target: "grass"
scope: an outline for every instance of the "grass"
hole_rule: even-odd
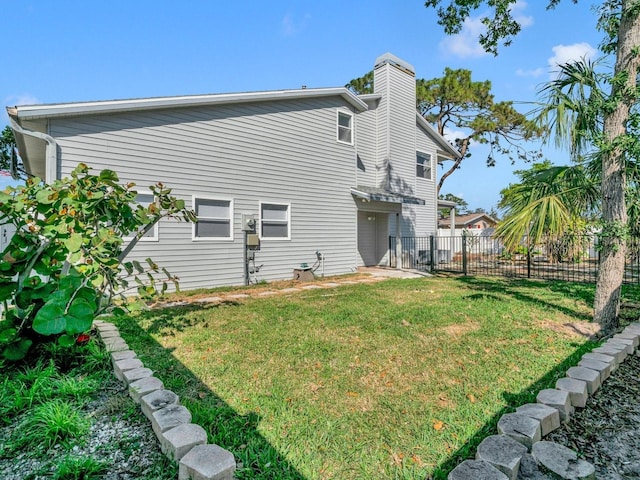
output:
[[[584,352],[597,346],[582,334],[589,332],[593,286],[579,284],[479,278],[431,278],[413,280],[389,280],[374,284],[347,285],[332,289],[229,302],[211,306],[190,306],[153,311],[117,320],[122,334],[145,364],[161,374],[166,387],[176,392],[198,422],[208,431],[209,440],[230,450],[242,464],[237,473],[239,479],[406,479],[443,478],[456,463],[470,455],[483,437],[494,432],[499,416],[533,400],[540,389],[550,387]]]

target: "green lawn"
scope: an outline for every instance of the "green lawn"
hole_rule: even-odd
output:
[[[405,479],[444,478],[457,461],[468,456],[483,437],[494,432],[500,415],[534,399],[538,390],[551,386],[586,351],[596,346],[577,332],[589,330],[593,285],[488,279],[434,277],[414,280],[393,280],[223,303],[219,305],[181,307],[156,310],[116,320],[126,341],[193,413],[195,422],[207,429],[210,441],[230,450],[242,463],[238,479]]]

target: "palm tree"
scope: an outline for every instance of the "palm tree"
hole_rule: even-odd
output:
[[[523,179],[523,184],[507,189],[503,207],[507,208],[507,221],[498,229],[505,238],[513,242],[519,233],[526,232],[537,238],[544,233],[561,233],[573,216],[598,211],[601,218],[601,232],[600,236],[601,262],[598,274],[594,304],[594,318],[606,332],[617,325],[619,309],[620,289],[624,271],[626,242],[629,233],[640,233],[637,221],[640,217],[640,169],[637,162],[640,157],[640,117],[636,103],[635,78],[630,82],[627,74],[616,66],[617,77],[598,72],[599,63],[582,60],[561,66],[557,79],[548,83],[540,92],[543,99],[536,112],[536,121],[547,128],[547,141],[553,140],[557,146],[567,148],[575,165],[567,167],[551,167],[540,169]],[[623,116],[619,111],[621,103],[628,111],[627,120],[612,126],[613,119]],[[595,188],[600,188],[600,200],[596,202]],[[609,84],[612,94],[603,93]]]
[[[506,247],[511,250],[515,249],[526,236],[530,245],[539,244],[543,237],[561,235],[571,231],[573,227],[577,226],[585,216],[591,216],[597,204],[598,192],[597,183],[582,165],[566,166],[553,166],[547,161],[533,165],[532,169],[515,172],[520,176],[521,182],[510,186],[501,192],[502,196],[499,207],[505,211],[504,218],[496,229],[496,235],[502,239]]]

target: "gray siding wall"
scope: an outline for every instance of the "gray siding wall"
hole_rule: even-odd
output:
[[[356,122],[357,128],[356,142],[357,158],[357,174],[356,185],[377,186],[377,174],[376,170],[377,154],[376,130],[377,126],[377,110],[376,106],[377,102],[368,102],[369,110],[364,112],[358,113]]]
[[[420,236],[436,235],[437,223],[437,202],[436,198],[437,182],[437,148],[429,133],[424,130],[418,125],[416,128],[416,135],[415,142],[417,151],[431,154],[431,166],[432,178],[431,180],[415,177],[415,164],[414,167],[414,174],[416,185],[416,196],[426,200],[425,206],[415,206],[416,224],[415,231],[415,235]]]
[[[140,242],[131,257],[142,259],[149,256],[180,278],[182,289],[243,283],[243,234],[241,230],[241,214],[259,214],[259,201],[290,204],[291,240],[263,240],[256,257],[256,265],[264,264],[257,278],[267,280],[291,278],[292,270],[301,263],[313,264],[316,249],[325,255],[325,275],[352,272],[357,263],[356,238],[356,208],[349,189],[355,185],[355,147],[336,142],[336,109],[350,110],[341,98],[329,98],[165,110],[55,120],[50,123],[50,134],[58,139],[61,150],[60,176],[66,176],[80,162],[85,162],[97,171],[104,168],[115,169],[123,182],[135,181],[142,191],[155,182],[163,182],[191,207],[193,196],[234,200],[233,240],[192,240],[192,225],[168,220],[160,221],[158,242]]]

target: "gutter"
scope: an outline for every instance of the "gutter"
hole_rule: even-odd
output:
[[[17,122],[18,114],[18,109],[15,107],[7,107],[8,114],[11,128],[16,132],[24,136],[30,136],[42,140],[46,142],[45,157],[45,183],[51,183],[56,179],[57,169],[57,153],[58,145],[55,139],[51,136],[44,133],[30,130],[24,128]],[[26,154],[26,145],[24,154]]]

